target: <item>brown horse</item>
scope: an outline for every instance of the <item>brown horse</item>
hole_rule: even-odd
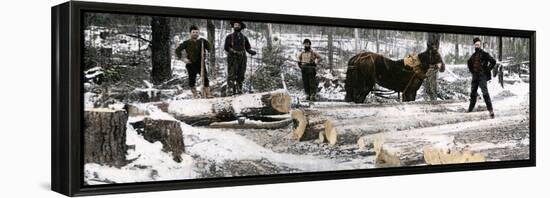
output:
[[[403,101],[414,101],[416,97],[416,93],[422,84],[423,80],[426,76],[428,68],[421,66],[424,65],[420,61],[417,56],[408,55],[405,59],[395,60],[390,59],[378,54],[370,52],[363,52],[352,57],[348,62],[347,75],[345,83],[346,96],[344,101],[359,103],[363,103],[366,97],[373,89],[375,83],[383,87],[399,92],[403,92]]]

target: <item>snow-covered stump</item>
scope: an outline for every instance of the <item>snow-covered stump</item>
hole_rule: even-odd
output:
[[[227,97],[206,99],[182,100],[158,103],[154,104],[160,109],[172,115],[177,119],[188,124],[198,126],[204,126],[216,122],[230,121],[235,120],[239,117],[256,118],[261,118],[268,115],[274,115],[285,114],[290,111],[291,98],[287,91],[283,90],[276,90],[276,91],[253,94],[248,94],[231,97]]]
[[[127,164],[126,155],[128,147],[126,144],[126,123],[128,119],[128,115],[126,111],[122,110],[117,110],[102,108],[97,109],[85,109],[84,114],[84,163],[94,163],[111,166],[121,167]]]
[[[174,161],[178,162],[182,162],[181,156],[185,151],[184,140],[181,127],[180,122],[173,120],[154,119],[146,116],[143,120],[137,122],[131,123],[138,133],[138,134],[143,135],[144,139],[152,143],[159,141],[163,146],[162,150],[167,153],[171,153]]]
[[[303,109],[296,109],[291,112],[291,116],[294,124],[293,129],[294,127],[293,134],[295,138],[301,141],[314,140],[320,143],[327,141],[332,145],[336,144],[337,138],[337,131],[334,127],[332,121],[326,117],[322,116],[318,111]]]

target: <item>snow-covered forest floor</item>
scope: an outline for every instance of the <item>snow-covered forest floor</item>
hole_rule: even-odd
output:
[[[96,103],[108,101],[113,106],[128,102],[149,113],[148,117],[155,117],[179,122],[182,128],[185,150],[181,162],[175,162],[170,154],[163,151],[161,142],[149,143],[130,123],[144,118],[141,116],[129,117],[126,134],[126,144],[131,146],[126,158],[132,162],[120,168],[92,163],[85,164],[85,182],[92,185],[100,184],[190,179],[326,171],[377,168],[374,141],[388,139],[406,142],[436,145],[452,145],[481,153],[487,161],[516,160],[529,158],[529,82],[525,80],[526,73],[521,78],[516,74],[506,74],[504,89],[494,80],[488,84],[496,116],[491,120],[482,98],[478,98],[478,104],[475,112],[467,113],[470,84],[470,77],[465,65],[447,65],[447,71],[439,74],[438,79],[440,96],[437,101],[426,101],[420,88],[417,101],[404,103],[397,101],[397,93],[389,95],[389,99],[369,95],[365,104],[356,104],[341,102],[344,98],[343,81],[346,69],[334,68],[334,72],[320,71],[318,75],[322,79],[319,85],[321,102],[304,102],[305,97],[301,87],[299,69],[287,60],[283,60],[280,70],[285,75],[293,106],[317,110],[333,120],[338,132],[338,142],[334,145],[312,141],[297,141],[289,137],[293,129],[292,124],[280,129],[218,129],[194,126],[178,121],[174,116],[161,110],[146,100],[158,96],[160,101],[191,100],[191,94],[187,86],[185,66],[181,61],[173,59],[172,64],[175,83],[164,87],[152,86],[147,77],[147,62],[136,69],[124,64],[114,67],[126,72],[119,75],[133,76],[132,82],[119,83],[110,87],[103,87],[92,81],[86,83],[85,107],[94,107]],[[303,36],[282,34],[277,45],[285,49],[280,53],[288,59],[293,59],[298,52]],[[130,92],[147,93],[131,99],[105,98],[104,92],[117,92],[116,86],[129,86]],[[126,37],[127,43],[123,46],[113,48],[113,54],[144,50],[142,59],[147,59],[146,46],[137,47],[137,39]],[[224,83],[225,59],[222,54],[217,60],[220,72],[212,81],[215,92]],[[262,66],[259,60],[251,60],[247,78],[252,78]],[[100,65],[86,71],[89,79],[103,72]],[[347,38],[335,38],[335,42],[343,43],[340,47],[350,50],[352,44],[344,42]],[[247,80],[246,89],[250,92],[257,91],[251,80]],[[309,35],[314,43],[322,42],[323,36]],[[262,49],[262,40],[251,40],[255,48]],[[348,55],[343,54],[334,56],[338,60],[347,60]],[[181,38],[175,36],[174,43],[182,42]],[[404,40],[397,43],[408,45],[412,43]],[[95,41],[95,46],[102,46],[107,44]],[[275,82],[276,88],[282,88],[282,84]],[[325,50],[313,44],[323,54]],[[420,162],[407,165],[426,165]],[[372,50],[372,45],[364,50]]]
[[[375,153],[371,144],[361,148],[358,144],[359,138],[370,140],[383,138],[402,139],[432,138],[436,144],[447,144],[466,145],[483,153],[488,161],[529,159],[529,125],[528,92],[529,84],[519,81],[514,84],[507,84],[504,90],[496,83],[490,83],[490,91],[493,95],[496,118],[490,119],[482,100],[475,111],[471,113],[465,113],[468,104],[467,100],[452,100],[428,102],[422,101],[405,103],[357,104],[338,102],[314,102],[309,108],[320,110],[325,115],[333,118],[338,129],[339,141],[335,146],[311,141],[298,142],[288,137],[292,130],[292,125],[279,129],[215,129],[203,127],[193,127],[181,122],[186,153],[182,155],[182,163],[174,162],[169,154],[162,151],[161,142],[149,143],[128,124],[126,144],[135,146],[128,154],[127,159],[135,159],[132,163],[120,168],[91,164],[85,164],[85,179],[90,184],[115,183],[238,176],[293,173],[300,172],[376,168]],[[163,112],[151,105],[141,104],[141,108],[151,112],[150,116],[176,120],[173,116]],[[130,117],[129,123],[134,119],[141,119],[138,117]]]

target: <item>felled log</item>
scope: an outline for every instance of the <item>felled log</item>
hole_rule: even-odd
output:
[[[322,116],[319,111],[310,110],[296,109],[291,112],[291,116],[293,120],[294,125],[293,136],[300,141],[304,141],[311,140],[315,139],[316,141],[321,143],[327,141],[332,145],[336,144],[337,138],[337,133],[336,128],[334,128],[331,120],[326,117]]]
[[[214,128],[224,128],[245,129],[276,129],[288,126],[291,122],[292,124],[292,119],[289,118],[287,119],[275,121],[265,122],[253,120],[249,120],[239,121],[239,120],[224,122],[215,122],[210,124],[209,127]]]
[[[146,116],[143,120],[131,123],[131,124],[138,133],[143,136],[146,141],[153,143],[159,141],[163,146],[162,150],[172,155],[174,161],[178,162],[182,162],[181,154],[185,152],[184,141],[181,127],[179,122],[175,120],[154,119]]]
[[[126,124],[128,116],[125,110],[115,110],[103,108],[98,108],[96,109],[86,109],[84,112],[84,162],[119,167],[126,165],[128,162],[126,159],[126,154],[128,147],[126,144]]]
[[[207,99],[182,100],[158,103],[155,104],[162,110],[172,115],[177,119],[191,125],[196,125],[201,126],[208,125],[214,122],[220,122],[236,120],[237,117],[242,117],[255,118],[270,115],[287,114],[290,110],[291,99],[287,91],[283,90],[278,90],[276,91],[242,95],[231,97],[227,97]]]
[[[401,138],[397,137],[385,137],[382,135],[364,136],[358,139],[358,148],[363,149],[372,144],[375,154],[376,152],[375,163],[376,167],[398,167],[403,166],[428,165],[463,163],[480,162],[486,161],[484,155],[478,150],[473,150],[467,145],[458,145],[453,142],[453,137],[445,136],[430,136],[410,138],[405,137]]]

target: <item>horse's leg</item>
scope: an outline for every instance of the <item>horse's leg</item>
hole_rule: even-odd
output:
[[[376,79],[368,78],[367,78],[364,85],[364,89],[362,90],[357,103],[364,103],[368,94],[372,91],[376,81],[374,80]]]
[[[359,86],[357,86],[361,84],[361,79],[359,75],[358,74],[357,69],[352,69],[348,68],[346,75],[345,88],[346,92],[345,101],[348,102],[354,102],[356,97],[358,93],[359,95]],[[347,67],[356,67],[352,65],[351,65]]]
[[[419,89],[422,84],[423,80],[415,79],[414,79],[406,93],[404,91],[403,96],[403,102],[414,101],[415,101],[418,89]]]

